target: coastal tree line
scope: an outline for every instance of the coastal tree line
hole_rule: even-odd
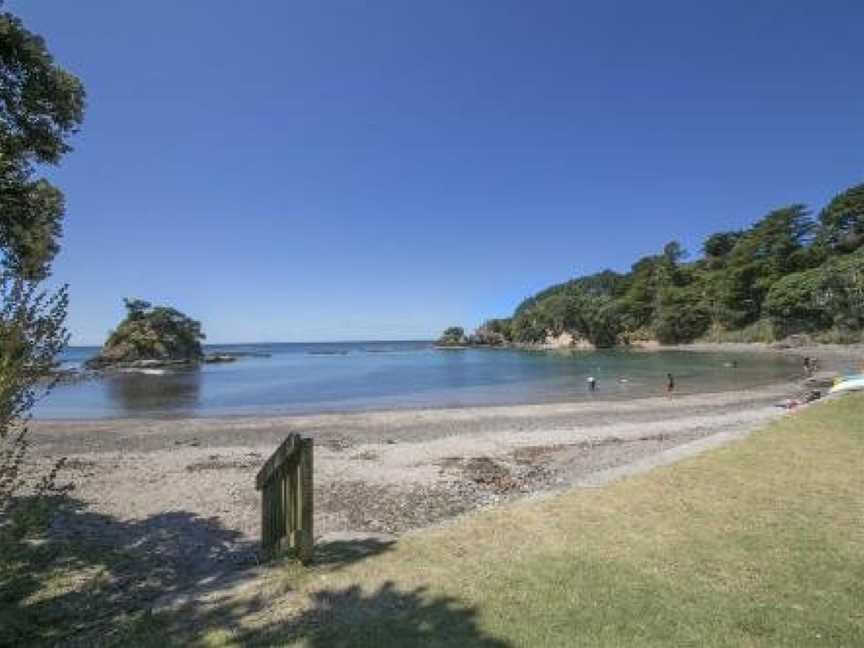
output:
[[[495,346],[509,343],[536,344],[566,332],[602,348],[646,339],[671,344],[707,339],[717,341],[771,341],[797,334],[809,334],[822,341],[860,342],[864,328],[864,183],[840,192],[815,215],[802,203],[771,210],[748,229],[717,232],[705,238],[699,257],[691,261],[679,242],[671,241],[660,252],[638,259],[627,272],[604,271],[553,285],[522,301],[511,317],[488,320],[470,336],[454,326],[439,340],[444,345],[471,344]]]

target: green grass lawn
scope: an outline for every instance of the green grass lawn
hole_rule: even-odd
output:
[[[233,640],[217,630],[206,639],[211,643],[276,644],[327,646],[477,645],[485,646],[864,646],[864,398],[856,396],[818,405],[789,416],[740,443],[597,490],[578,490],[469,517],[447,528],[414,535],[399,542],[394,550],[334,573],[312,578],[299,597],[306,605]]]

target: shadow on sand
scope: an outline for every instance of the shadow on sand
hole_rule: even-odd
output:
[[[38,646],[183,645],[206,630],[219,629],[231,637],[229,645],[273,645],[300,639],[307,646],[453,645],[503,648],[505,643],[483,636],[475,625],[475,611],[448,597],[431,596],[422,588],[401,592],[391,582],[368,594],[357,587],[315,591],[309,601],[303,600],[305,611],[278,622],[259,622],[253,632],[244,629],[249,618],[292,593],[300,583],[394,549],[395,541],[366,536],[317,544],[314,563],[306,569],[289,560],[259,565],[257,545],[237,531],[222,527],[218,520],[183,511],[166,512],[143,519],[126,521],[88,510],[83,502],[65,494],[46,500],[18,499],[0,522],[0,646]],[[269,609],[262,617],[280,618]],[[260,585],[276,580],[277,588]]]

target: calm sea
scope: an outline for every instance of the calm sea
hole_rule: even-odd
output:
[[[209,345],[207,352],[262,354],[243,357],[234,363],[205,365],[198,370],[111,374],[103,378],[59,386],[37,405],[35,413],[38,418],[77,418],[240,415],[374,410],[381,409],[552,402],[596,398],[627,398],[664,393],[667,372],[674,373],[680,393],[741,389],[799,375],[800,366],[796,360],[770,354],[611,351],[583,352],[534,352],[510,350],[436,350],[429,342],[354,342],[348,343]],[[72,347],[63,358],[65,366],[76,366],[99,351],[94,347]],[[588,375],[597,378],[597,390],[593,395],[586,389]]]

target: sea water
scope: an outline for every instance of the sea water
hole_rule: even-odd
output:
[[[58,385],[34,409],[37,418],[166,417],[311,413],[402,408],[449,407],[629,398],[665,394],[667,372],[675,376],[676,392],[687,393],[743,389],[800,376],[800,363],[793,358],[767,353],[711,353],[680,351],[526,351],[506,349],[441,350],[426,342],[353,342],[349,343],[207,345],[207,353],[247,353],[231,363],[202,365],[199,369],[111,372],[100,378]],[[99,351],[94,347],[72,347],[63,354],[63,367],[75,368]],[[596,378],[596,392],[588,391],[587,377]]]

